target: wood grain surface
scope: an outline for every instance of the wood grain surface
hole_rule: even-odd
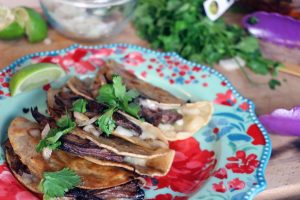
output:
[[[273,145],[273,154],[266,171],[266,175],[268,186],[266,190],[258,195],[255,199],[258,200],[300,200],[300,138],[294,137],[281,137],[270,133]],[[280,73],[279,78],[281,80],[286,79],[286,82],[282,82],[282,86],[274,91],[269,89],[266,83],[269,77],[260,76],[249,73],[250,77],[256,82],[261,84],[257,85],[252,84],[248,81],[240,70],[227,72],[219,67],[215,68],[225,75],[233,84],[242,95],[254,101],[256,105],[256,113],[259,115],[264,113],[268,113],[277,108],[291,108],[300,104],[300,88],[299,90],[300,79],[296,76]],[[35,52],[59,49],[67,47],[75,42],[64,37],[58,34],[54,31],[50,29],[49,36],[52,42],[49,46],[43,43],[35,44],[30,44],[24,39],[17,41],[4,42],[0,40],[0,70],[8,65],[16,59],[27,54]],[[128,26],[118,37],[111,38],[97,43],[87,43],[90,45],[109,43],[117,43],[121,42],[134,44],[148,47],[146,42],[138,38],[132,26]],[[268,55],[276,59],[276,55],[283,55],[282,48],[273,47],[272,53],[268,52]],[[292,55],[300,57],[300,50],[295,50]]]

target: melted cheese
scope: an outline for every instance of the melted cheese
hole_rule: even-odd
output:
[[[117,129],[116,127],[115,132],[122,136],[129,137],[133,137],[135,135],[134,131],[124,128],[121,126],[117,126]]]
[[[129,157],[127,155],[124,159],[125,162],[135,165],[144,166],[146,166],[146,161],[148,160],[140,158]]]

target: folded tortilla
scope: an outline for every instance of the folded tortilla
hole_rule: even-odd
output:
[[[162,176],[167,174],[172,164],[174,158],[175,152],[174,150],[166,149],[162,148],[154,150],[150,148],[143,147],[114,136],[104,137],[106,136],[100,136],[98,137],[88,132],[86,132],[78,128],[77,128],[69,135],[64,138],[70,137],[70,135],[75,135],[81,139],[77,139],[77,145],[76,143],[76,139],[66,140],[62,140],[62,150],[68,151],[84,158],[90,161],[101,165],[112,166],[116,166],[128,169],[142,175],[155,176]],[[84,149],[81,144],[88,142],[82,142],[82,140],[86,140],[93,144]],[[101,151],[103,152],[101,156]]]
[[[19,158],[22,163],[26,166],[33,176],[40,180],[42,177],[44,172],[57,171],[66,167],[74,170],[81,178],[83,184],[77,187],[87,189],[103,189],[112,187],[127,183],[136,178],[138,176],[133,172],[131,172],[124,169],[112,166],[105,166],[96,164],[87,160],[67,153],[59,150],[53,152],[48,162],[43,157],[41,153],[36,152],[35,147],[40,142],[40,137],[34,137],[29,134],[29,130],[35,128],[39,128],[38,124],[32,122],[22,117],[17,117],[12,121],[8,130],[8,137],[14,152]],[[35,188],[34,184],[31,188]],[[9,161],[9,154],[8,159]]]
[[[168,92],[162,89],[152,85],[138,78],[134,75],[130,73],[119,64],[111,60],[106,62],[106,65],[98,72],[104,77],[108,80],[112,80],[112,75],[116,74],[121,76],[127,88],[134,89],[138,91],[142,96],[138,99],[142,109],[142,117],[149,123],[157,127],[161,130],[163,139],[170,141],[181,140],[188,138],[192,136],[209,122],[212,116],[213,110],[213,104],[208,101],[203,101],[187,103]]]

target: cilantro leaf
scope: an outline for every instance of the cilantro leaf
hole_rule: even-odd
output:
[[[57,119],[56,125],[61,128],[66,128],[72,126],[73,123],[68,113],[66,113],[66,115],[61,117],[58,121]]]
[[[127,113],[137,118],[139,118],[139,115],[138,114],[140,110],[140,106],[138,104],[134,103],[129,103],[131,104],[122,104],[120,108],[122,109],[120,110],[124,110]]]
[[[130,89],[132,90],[127,91],[125,96],[124,99],[125,101],[130,102],[134,99],[139,96],[139,94],[136,90]]]
[[[113,130],[114,130],[116,126],[115,122],[112,117],[113,114],[116,108],[115,107],[108,109],[106,112],[97,119],[97,124],[102,131],[108,136],[110,135]]]
[[[274,90],[276,87],[281,85],[280,81],[279,81],[275,79],[271,79],[268,84],[269,84],[269,87]]]
[[[87,100],[83,99],[79,99],[74,102],[73,103],[73,111],[79,112],[81,113],[85,113],[86,111]]]
[[[125,85],[122,84],[122,78],[119,76],[114,76],[113,79],[113,86],[115,97],[119,99],[120,101],[124,100],[124,97],[126,93],[126,89]]]
[[[58,197],[63,197],[67,191],[75,187],[81,183],[81,179],[80,178],[75,172],[70,169],[66,168],[56,172],[44,172],[43,174],[43,178],[40,183],[39,186],[39,190],[44,193],[44,194],[47,200],[48,199]]]
[[[136,90],[132,90],[126,91],[126,87],[124,86],[122,82],[122,78],[119,76],[114,76],[113,79],[113,84],[107,84],[102,86],[99,90],[99,94],[97,98],[98,102],[104,103],[108,105],[112,108],[119,109],[137,118],[139,118],[138,114],[140,110],[140,106],[137,104],[132,102],[135,98],[139,96],[139,94]]]
[[[257,39],[251,36],[246,37],[242,38],[240,42],[237,44],[236,45],[236,49],[246,52],[250,53],[256,51],[258,48],[259,50],[259,44]]]
[[[55,128],[51,129],[50,130],[46,137],[40,141],[36,147],[36,151],[39,152],[40,152],[46,147],[47,147],[53,150],[57,149],[61,144],[61,143],[59,140],[62,136],[69,133],[76,127],[76,123],[72,121],[70,117],[67,115],[62,117],[56,122],[59,128]]]
[[[112,85],[108,84],[106,84],[102,86],[99,90],[99,94],[97,98],[98,101],[102,103],[105,103],[111,106],[115,106],[117,105],[117,101],[116,97],[114,93],[114,89]]]

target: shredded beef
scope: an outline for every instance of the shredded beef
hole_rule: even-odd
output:
[[[10,156],[11,162],[11,166],[10,164],[11,169],[21,176],[25,173],[30,174],[30,172],[27,166],[22,163],[18,155],[14,152],[10,142],[8,140],[5,144],[6,151],[7,151]]]
[[[158,126],[160,123],[165,124],[172,124],[179,120],[183,118],[183,116],[177,112],[172,110],[163,110],[157,109],[159,110],[153,110],[149,108],[143,107],[142,106],[141,112],[141,116],[148,122],[154,125],[154,126]]]
[[[123,115],[119,113],[115,112],[113,115],[113,118],[118,126],[122,126],[122,127],[133,131],[137,134],[135,135],[138,136],[142,134],[142,129],[138,126],[129,120]]]
[[[72,197],[76,200],[81,200],[85,199],[94,200],[107,200],[112,199],[119,200],[117,199],[138,200],[143,200],[145,195],[143,190],[140,187],[139,182],[138,180],[134,180],[130,182],[119,186],[111,187],[113,188],[94,190],[87,190],[76,188],[72,189],[67,192],[66,196],[71,197]]]
[[[110,161],[119,162],[123,162],[124,160],[124,156],[122,156],[118,155],[113,152],[98,146],[94,143],[86,139],[79,138],[78,136],[70,134],[67,134],[61,138],[62,145],[59,147],[64,151],[68,152],[81,156],[90,156],[99,159]]]
[[[90,100],[89,100],[87,104],[87,108],[86,106],[88,112],[97,113],[104,113],[105,110],[108,109],[108,105],[107,107],[105,104]]]
[[[35,108],[31,108],[31,113],[36,122],[42,126],[43,127],[47,124],[49,124],[51,128],[56,127],[56,123],[54,119],[50,117],[48,117],[44,115],[39,112],[37,107],[33,107]]]

